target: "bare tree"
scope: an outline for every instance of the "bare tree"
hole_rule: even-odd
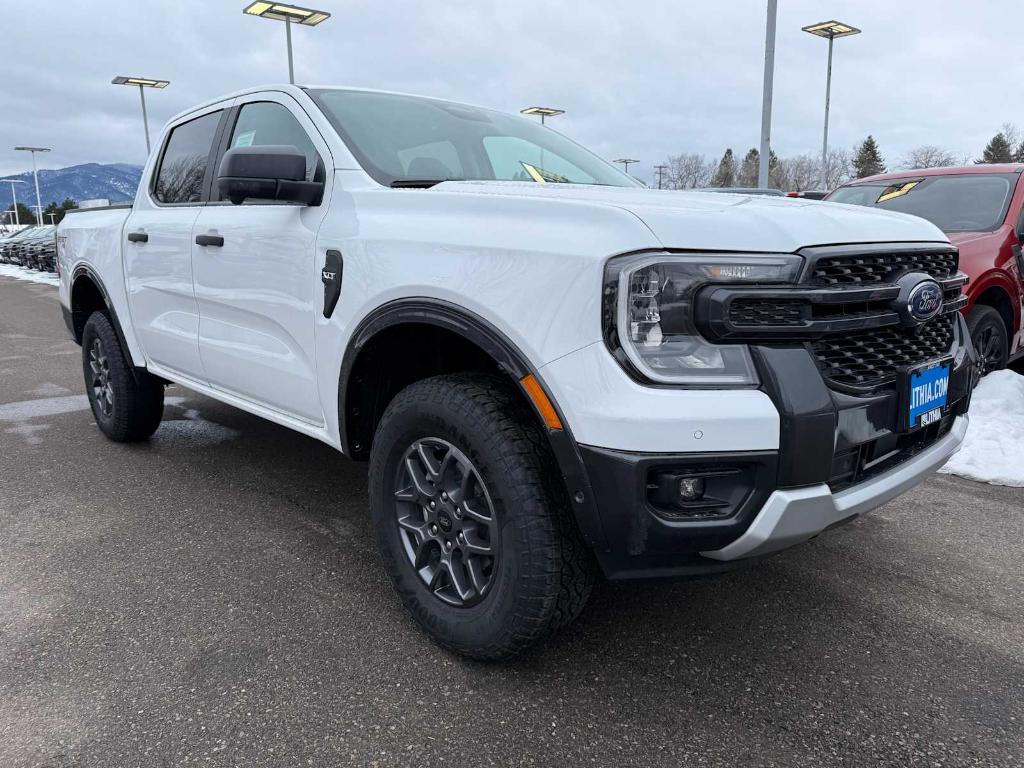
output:
[[[669,189],[686,189],[707,187],[717,168],[717,161],[709,160],[703,155],[695,153],[684,153],[679,155],[671,156],[665,161],[668,167],[664,177],[665,187]]]
[[[936,145],[922,145],[912,149],[901,161],[901,169],[917,169],[950,166],[956,165],[959,161],[954,154]]]
[[[853,175],[852,156],[848,150],[840,148],[834,148],[829,151],[827,159],[825,178],[829,190],[834,189],[850,179]]]
[[[807,154],[786,158],[780,158],[776,170],[775,177],[771,179],[772,185],[784,191],[804,191],[810,189],[817,189],[821,182],[820,159]]]

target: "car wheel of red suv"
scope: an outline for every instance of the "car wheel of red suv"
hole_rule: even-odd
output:
[[[980,375],[983,376],[992,371],[1005,368],[1008,361],[1008,341],[1007,330],[1001,316],[994,308],[986,306],[975,306],[969,314],[967,322],[971,338],[979,358]]]

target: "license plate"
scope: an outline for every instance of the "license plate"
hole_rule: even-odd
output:
[[[947,404],[948,389],[951,366],[951,360],[942,360],[910,371],[908,378],[908,424],[911,429],[930,424],[941,419],[943,410]]]

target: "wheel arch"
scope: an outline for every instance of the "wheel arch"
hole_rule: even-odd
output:
[[[1006,329],[1008,342],[1011,353],[1016,334],[1017,314],[1016,314],[1011,296],[1004,286],[998,283],[991,283],[985,287],[973,298],[972,306],[987,306],[996,310],[1003,321]]]
[[[84,328],[89,316],[96,311],[105,311],[110,318],[123,352],[133,371],[138,367],[133,358],[109,294],[101,278],[90,266],[84,264],[75,267],[71,272],[69,298],[71,318],[71,329],[76,342],[81,346]]]
[[[386,303],[366,316],[353,332],[343,357],[339,378],[338,403],[339,435],[343,452],[358,461],[368,457],[377,423],[391,399],[405,386],[429,376],[466,370],[484,370],[507,376],[530,407],[547,438],[565,484],[568,497],[582,534],[591,544],[604,546],[605,542],[582,459],[567,423],[538,372],[517,346],[487,320],[463,308],[446,301],[428,298],[409,298]],[[560,429],[548,428],[545,416],[523,383],[530,376],[538,385],[560,422]],[[402,352],[411,356],[402,363],[409,368],[396,374],[397,368],[387,364]],[[438,355],[439,343],[451,344],[453,348]]]

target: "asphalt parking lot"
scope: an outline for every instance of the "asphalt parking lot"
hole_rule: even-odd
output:
[[[341,765],[418,766],[626,766],[1024,766],[1024,492],[940,476],[874,514],[757,567],[714,580],[600,586],[582,619],[530,657],[500,667],[467,662],[434,647],[408,620],[381,569],[368,526],[365,469],[319,443],[172,386],[163,425],[149,444],[125,446],[106,441],[94,426],[83,393],[78,348],[66,337],[53,288],[0,278],[0,766]]]

